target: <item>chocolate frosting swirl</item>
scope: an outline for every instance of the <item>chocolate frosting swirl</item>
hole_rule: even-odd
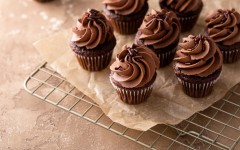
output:
[[[127,15],[134,14],[140,11],[144,5],[147,0],[103,0],[103,4],[105,4],[107,9],[110,10],[114,11],[116,14],[123,15]]]
[[[232,45],[240,42],[240,14],[233,9],[231,10],[225,10],[219,9],[212,12],[208,15],[206,19],[208,35],[217,43],[221,43],[224,45]]]
[[[210,75],[216,71],[221,68],[223,60],[221,52],[213,40],[208,37],[201,35],[196,36],[190,35],[186,38],[183,38],[183,42],[179,44],[179,45],[181,49],[176,52],[175,63],[175,70],[179,73],[186,75],[191,75],[203,77],[206,77]]]
[[[191,12],[197,10],[200,5],[203,2],[200,0],[160,0],[160,3],[164,3],[169,7],[175,11],[183,13],[186,13]]]
[[[110,68],[112,72],[112,76],[111,77],[122,86],[126,88],[133,88],[142,87],[146,84],[150,82],[154,76],[156,72],[156,68],[158,68],[159,64],[160,63],[158,58],[154,52],[146,47],[134,45],[131,46],[133,47],[128,47],[125,45],[120,53],[116,56],[116,60],[110,67]]]
[[[76,43],[78,47],[85,47],[88,49],[92,49],[105,42],[110,40],[114,36],[113,34],[113,30],[110,24],[107,20],[103,14],[96,10],[92,9],[84,13],[84,14],[81,19],[79,19],[77,23],[77,27],[76,27],[72,29],[73,33],[73,35],[71,41]]]
[[[169,11],[162,9],[162,11],[158,11],[152,10],[151,13],[147,14],[144,19],[143,23],[140,28],[139,30],[141,33],[140,38],[138,39],[143,40],[144,45],[151,45],[155,49],[163,48],[168,46],[177,40],[178,40],[180,33],[180,23],[178,19],[177,18],[176,14],[171,11]]]

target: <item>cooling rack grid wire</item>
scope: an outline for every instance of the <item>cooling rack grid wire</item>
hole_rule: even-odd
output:
[[[188,119],[175,126],[169,125],[158,125],[144,132],[130,129],[110,120],[102,111],[97,104],[74,87],[60,75],[49,67],[46,62],[37,67],[35,71],[25,80],[24,87],[26,91],[44,101],[49,103],[87,120],[108,130],[146,147],[150,149],[185,150],[203,149],[206,150],[236,150],[240,149],[240,104],[240,83],[235,86],[227,93],[225,97],[204,111],[196,113]]]

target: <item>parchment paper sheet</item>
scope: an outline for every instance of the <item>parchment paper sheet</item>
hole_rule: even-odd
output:
[[[109,67],[100,72],[93,72],[91,73],[84,70],[78,65],[73,52],[69,49],[69,42],[71,34],[70,30],[66,30],[55,34],[47,38],[42,39],[34,44],[37,49],[44,59],[59,73],[64,77],[73,85],[96,102],[107,116],[114,121],[130,128],[144,131],[158,124],[178,124],[183,120],[188,118],[196,112],[203,110],[222,98],[226,94],[228,90],[240,81],[240,61],[233,64],[228,64],[223,66],[223,70],[220,80],[215,84],[214,91],[208,97],[197,99],[191,98],[184,94],[170,66],[165,68],[158,69],[157,73],[157,77],[153,91],[147,102],[134,106],[128,105],[122,102],[118,97],[109,81],[109,76],[110,72]],[[194,34],[200,33],[203,29],[204,23],[204,18],[209,10],[216,8],[225,8],[223,6],[230,8],[233,6],[239,11],[240,6],[236,1],[232,0],[230,5],[226,0],[210,1],[204,0],[205,6],[198,23],[191,33]],[[115,48],[113,58],[111,63],[115,60],[115,54],[119,52],[124,44],[132,44],[134,36],[123,36],[116,33],[117,41],[117,45]],[[149,0],[150,4],[154,0]],[[159,6],[154,8],[159,10]],[[186,33],[183,36],[190,34]]]

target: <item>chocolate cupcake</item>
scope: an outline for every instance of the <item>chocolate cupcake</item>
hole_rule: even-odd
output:
[[[179,19],[181,24],[181,28],[182,32],[190,31],[193,28],[197,21],[201,12],[203,7],[203,3],[202,0],[160,0],[160,7],[163,9],[174,11]]]
[[[136,33],[142,22],[144,17],[148,10],[148,5],[147,0],[103,0],[103,4],[105,4],[105,6],[104,11],[107,16],[108,20],[110,21],[113,26],[115,30],[121,34],[132,34]]]
[[[139,45],[143,45],[146,46],[154,51],[157,55],[160,61],[160,67],[163,67],[171,63],[175,55],[175,54],[179,40],[180,32],[181,32],[179,20],[177,18],[176,14],[171,11],[169,11],[162,9],[164,10],[158,11],[152,10],[150,14],[149,12],[145,17],[141,26],[139,29],[135,38],[135,43]]]
[[[224,63],[230,63],[234,62],[238,60],[240,56],[240,14],[233,9],[231,10],[225,10],[219,9],[210,13],[207,17],[206,21],[207,25],[206,30],[205,30],[207,35],[211,37],[213,40],[218,46],[222,52],[223,56],[223,59]]]
[[[73,34],[70,45],[73,51],[75,52],[77,60],[82,68],[89,71],[99,71],[107,67],[110,62],[112,56],[113,50],[116,44],[116,39],[113,33],[113,31],[112,27],[103,14],[102,15],[99,11],[92,9],[84,13],[84,14],[81,19],[79,19],[77,23],[77,27],[76,27],[72,29],[73,33]]]
[[[159,61],[155,53],[151,50],[146,47],[142,46],[134,45],[134,44],[130,47],[124,46],[122,50],[116,57],[116,61],[110,66],[111,72],[110,76],[110,80],[114,88],[116,89],[117,93],[122,101],[128,104],[138,104],[144,102],[149,96],[152,90],[154,81],[155,81],[156,77],[156,69],[157,69],[159,65]]]
[[[183,39],[183,42],[179,44],[180,48],[181,49],[176,52],[176,56],[174,60],[174,70],[179,80],[182,85],[184,92],[188,95],[196,98],[203,97],[209,94],[212,90],[215,83],[219,77],[222,69],[222,64],[223,58],[221,52],[217,46],[212,39],[206,36],[200,35],[196,36],[190,35],[188,37]]]

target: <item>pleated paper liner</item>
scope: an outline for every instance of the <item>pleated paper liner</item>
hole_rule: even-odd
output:
[[[139,104],[147,100],[147,99],[150,95],[152,91],[154,82],[156,79],[156,74],[157,76],[156,72],[152,80],[144,86],[143,87],[135,88],[125,88],[120,86],[115,83],[114,82],[110,74],[110,81],[112,85],[116,91],[120,99],[124,102],[128,104],[133,105]]]
[[[93,49],[87,49],[83,47],[79,47],[76,43],[72,42],[70,45],[71,48],[75,54],[75,55],[80,66],[84,69],[88,71],[100,71],[106,68],[109,64],[111,60],[114,48],[116,45],[116,39],[114,36],[110,41],[106,41],[106,42],[100,45],[99,45]]]
[[[216,83],[220,76],[222,69],[219,69],[212,74],[207,77],[201,79],[201,77],[200,76],[198,80],[193,78],[190,76],[185,76],[187,75],[181,76],[182,75],[177,75],[177,77],[179,81],[182,86],[183,91],[189,96],[192,97],[197,98],[201,98],[206,96],[210,94],[212,91],[214,87],[215,82]]]
[[[119,20],[109,19],[109,20],[114,27],[115,31],[121,34],[132,34],[136,33],[142,22],[143,18],[138,19],[140,20],[125,21],[121,21]]]
[[[125,16],[116,14],[111,11],[107,10],[107,8],[104,9],[104,11],[108,19],[113,26],[115,31],[116,31],[121,34],[135,34],[142,23],[143,20],[147,12],[149,7],[147,2],[146,2],[143,7],[141,11],[134,14],[127,15]]]
[[[100,55],[101,56],[87,56],[76,54],[75,54],[78,61],[78,62],[83,69],[90,71],[99,71],[105,69],[109,64],[110,63],[113,51],[114,50],[109,51],[108,53]]]
[[[177,12],[173,10],[164,4],[160,2],[159,4],[162,9],[164,9],[175,12],[177,16],[179,19],[181,26],[181,31],[184,32],[192,30],[196,23],[199,17],[203,7],[203,3],[201,3],[201,4],[196,11],[185,14]]]
[[[217,44],[221,51],[223,55],[223,62],[226,63],[233,63],[237,61],[240,57],[240,45],[239,48],[236,48],[231,46],[227,47],[219,44]]]
[[[149,48],[155,52],[155,53],[158,57],[160,61],[160,66],[158,67],[164,67],[168,65],[173,61],[177,48],[179,42],[179,38],[177,38],[174,42],[166,47],[157,49],[154,49],[153,46],[146,46]],[[136,35],[135,39],[135,43],[139,45],[145,46],[143,40],[139,40],[140,35],[141,37],[141,33],[139,30],[138,33]]]

